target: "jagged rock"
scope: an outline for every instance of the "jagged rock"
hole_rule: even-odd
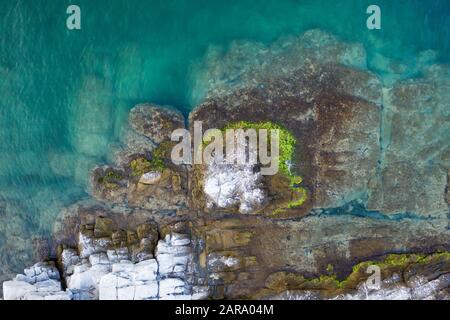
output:
[[[159,272],[162,277],[177,277],[184,278],[186,275],[188,265],[191,259],[192,251],[190,246],[191,242],[189,237],[178,234],[168,234],[164,239],[159,241],[155,251],[159,266]]]
[[[172,133],[175,129],[184,128],[184,117],[180,112],[172,108],[166,106],[162,107],[151,104],[141,104],[134,107],[131,111],[129,117],[130,124],[133,129],[139,133],[147,137],[157,144],[158,144],[165,140],[169,140]]]
[[[263,207],[267,200],[267,196],[262,183],[262,176],[260,172],[255,170],[253,165],[234,165],[214,162],[209,164],[205,174],[204,191],[207,201],[206,205],[210,209],[215,207],[221,209],[233,209],[237,207],[240,213],[251,213]]]
[[[138,231],[139,241],[142,238],[150,238],[152,242],[156,243],[158,235],[158,228],[155,219],[162,224],[162,219],[152,211],[136,209],[131,209],[125,206],[111,206],[91,200],[89,201],[82,201],[62,211],[55,222],[53,229],[53,233],[56,243],[60,244],[64,244],[70,247],[77,247],[79,243],[79,230],[86,234],[89,239],[105,240],[112,249],[117,249],[127,247],[127,231]],[[97,218],[103,219],[107,218],[113,220],[113,226],[109,228],[108,232],[109,236],[96,238],[94,232]],[[153,248],[149,248],[150,252]]]
[[[3,296],[4,300],[70,300],[72,296],[71,292],[62,290],[59,273],[53,262],[40,262],[31,267],[24,270],[24,274],[18,274],[13,281],[5,281],[3,284]]]
[[[78,264],[80,262],[80,258],[77,251],[73,249],[67,248],[65,249],[63,249],[63,250],[60,256],[61,256],[61,264],[63,268],[64,275],[69,275],[73,274],[74,268],[74,266]]]
[[[111,240],[109,237],[99,238],[95,238],[83,230],[79,234],[79,238],[78,249],[81,258],[87,258],[94,253],[98,253],[106,251],[111,245]],[[85,228],[87,226],[82,226]]]
[[[114,148],[112,159],[114,165],[97,167],[92,170],[89,183],[91,195],[98,200],[114,204],[126,204],[130,207],[156,210],[161,209],[176,209],[184,208],[187,203],[187,173],[186,168],[173,165],[170,160],[172,143],[170,138],[173,131],[179,128],[184,128],[184,117],[180,112],[166,106],[162,107],[150,104],[140,104],[131,110],[127,127],[119,145]]]
[[[98,286],[102,277],[110,272],[111,268],[110,264],[106,265],[99,264],[92,266],[88,262],[83,264],[75,266],[73,274],[66,279],[67,288],[70,289],[73,294],[73,299],[78,300],[93,300],[98,299],[99,295],[98,290]]]
[[[150,259],[134,264],[129,261],[123,261],[112,265],[112,272],[102,277],[99,287],[100,299],[105,300],[117,300],[172,299],[197,299],[207,297],[207,292],[204,288],[198,287],[194,287],[187,282],[186,272],[188,271],[188,264],[192,258],[191,239],[186,235],[173,233],[167,235],[165,239],[159,241],[156,250],[155,259]]]
[[[186,299],[187,294],[185,281],[182,280],[177,278],[168,278],[160,281],[159,286],[159,291],[160,299],[163,300],[173,300],[177,298],[177,297],[181,299]]]
[[[123,261],[112,265],[112,272],[102,277],[99,286],[100,300],[139,300],[158,299],[158,285],[157,281],[158,265],[155,259],[150,259],[134,264],[129,261]]]
[[[126,233],[114,231],[116,227],[115,222],[111,219],[100,216],[88,219],[92,224],[80,226],[77,250],[62,246],[58,260],[60,264],[64,281],[67,287],[66,292],[61,291],[61,286],[59,273],[53,263],[39,263],[30,268],[24,270],[24,275],[17,275],[15,280],[4,282],[5,299],[15,300],[20,299],[38,299],[113,300],[180,299],[193,299],[206,298],[208,293],[207,288],[195,286],[189,282],[193,271],[190,264],[193,260],[193,244],[189,235],[171,232],[166,234],[165,239],[159,241],[155,250],[155,245],[158,239],[158,233],[155,225],[150,222],[138,225],[136,232],[128,231],[128,236],[124,239]],[[125,241],[127,245],[131,245],[132,251],[137,247],[139,252],[128,252],[128,247],[114,248],[111,239],[113,235]],[[142,258],[132,258],[136,254]],[[153,249],[156,253],[154,259]]]
[[[190,124],[199,119],[203,121],[203,129],[222,128],[228,123],[238,121],[275,121],[293,132],[297,140],[293,170],[304,178],[302,183],[309,192],[310,197],[303,207],[297,210],[299,215],[311,208],[323,208],[338,207],[357,199],[366,200],[368,209],[387,214],[412,213],[424,216],[437,216],[444,217],[449,214],[446,199],[446,175],[450,162],[447,144],[449,128],[446,121],[449,99],[448,66],[435,65],[428,67],[423,66],[434,59],[432,52],[425,52],[417,59],[415,72],[420,71],[424,77],[388,83],[389,87],[384,87],[380,78],[364,69],[366,57],[363,47],[341,43],[336,38],[314,29],[297,38],[293,37],[281,40],[268,47],[252,42],[237,42],[224,54],[209,53],[197,71],[193,95],[205,99],[190,113]]]

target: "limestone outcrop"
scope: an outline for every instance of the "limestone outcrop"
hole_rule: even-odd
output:
[[[59,271],[52,262],[40,262],[24,270],[24,274],[20,274],[16,275],[15,279],[11,281],[5,281],[3,284],[3,296],[4,300],[68,300],[72,299],[72,295],[70,291],[63,291],[61,285]]]
[[[61,246],[58,256],[59,271],[53,262],[39,263],[24,271],[24,275],[18,274],[14,280],[3,282],[4,300],[28,300],[32,299],[59,300],[136,300],[179,299],[199,299],[208,297],[208,288],[201,286],[193,285],[193,244],[188,234],[169,233],[162,239],[158,241],[158,232],[150,223],[139,225],[136,231],[112,231],[115,227],[113,221],[106,218],[97,218],[95,225],[82,225],[78,238],[78,248],[73,248]],[[62,283],[60,282],[60,269],[62,273]],[[65,290],[61,289],[64,284]]]

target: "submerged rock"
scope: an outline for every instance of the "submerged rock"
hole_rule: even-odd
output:
[[[448,107],[450,103],[450,83],[449,76],[450,70],[448,66],[434,65],[424,70],[424,77],[397,82],[391,87],[384,89],[383,110],[381,129],[381,145],[380,170],[370,183],[368,205],[370,209],[392,214],[403,212],[411,212],[423,216],[447,217],[449,211],[447,202],[445,198],[445,191],[448,183],[446,175],[450,164],[450,151],[448,146],[450,128]]]
[[[170,140],[171,135],[174,130],[180,128],[184,128],[184,117],[180,112],[167,106],[159,106],[151,104],[140,104],[133,108],[130,113],[129,119],[131,127],[140,134],[150,139],[155,143],[158,144],[166,140]]]

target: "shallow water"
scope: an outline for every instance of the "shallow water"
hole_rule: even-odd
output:
[[[146,101],[173,105],[187,114],[192,107],[191,96],[191,72],[193,63],[200,61],[210,44],[226,47],[235,39],[247,39],[269,43],[284,35],[299,34],[311,28],[319,28],[334,34],[343,40],[364,43],[369,59],[379,53],[407,64],[423,50],[432,49],[437,52],[437,60],[450,61],[450,0],[375,1],[382,9],[382,31],[369,31],[366,27],[366,9],[373,1],[360,0],[222,1],[146,1],[142,0],[114,1],[99,0],[55,1],[42,0],[26,1],[0,0],[0,220],[0,273],[10,271],[9,266],[18,271],[20,264],[30,258],[27,254],[18,254],[30,243],[16,239],[49,234],[53,220],[60,208],[86,195],[84,189],[88,170],[96,164],[108,161],[109,145],[119,139],[120,130],[130,108],[138,102]],[[79,4],[82,15],[82,31],[70,31],[66,29],[66,9],[70,2]],[[376,64],[368,67],[378,72]]]

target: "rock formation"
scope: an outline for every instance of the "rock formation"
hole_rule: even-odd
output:
[[[263,177],[258,168],[216,163],[205,165],[175,165],[170,159],[170,132],[185,125],[184,116],[170,108],[147,104],[139,105],[131,111],[121,146],[113,150],[114,160],[110,165],[93,168],[90,180],[90,191],[93,198],[63,210],[54,224],[50,258],[56,259],[61,280],[50,263],[37,265],[3,285],[5,299],[189,299],[204,298],[395,299],[448,299],[450,266],[449,195],[449,88],[448,66],[436,65],[419,68],[422,77],[411,80],[392,77],[387,81],[366,70],[367,58],[362,45],[342,43],[330,35],[314,30],[299,37],[282,39],[269,46],[246,42],[235,42],[224,56],[211,49],[194,73],[192,98],[198,105],[189,116],[190,131],[197,120],[203,121],[203,129],[217,128],[221,130],[231,124],[276,126],[287,136],[278,174]],[[368,266],[378,266],[381,270],[381,288],[367,288]]]

